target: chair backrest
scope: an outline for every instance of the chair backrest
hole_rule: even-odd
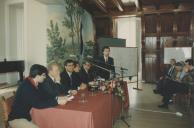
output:
[[[11,111],[11,109],[13,102],[15,98],[15,92],[13,92],[13,94],[8,97],[2,96],[1,99],[0,105],[2,106],[3,112],[2,114],[4,126],[6,128],[8,128],[8,116]]]

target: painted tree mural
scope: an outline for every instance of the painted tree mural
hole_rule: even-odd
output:
[[[63,66],[64,58],[68,57],[67,56],[66,51],[66,42],[64,38],[63,40],[61,36],[60,35],[59,28],[57,23],[55,24],[54,25],[52,19],[50,22],[50,28],[47,29],[48,38],[50,42],[51,43],[47,45],[47,63],[49,63],[53,61],[57,62],[61,67]]]
[[[78,0],[64,0],[66,4],[64,5],[66,9],[66,11],[67,17],[64,17],[63,25],[70,29],[72,31],[69,34],[69,35],[71,38],[72,42],[73,54],[79,55],[80,51],[79,47],[81,42],[80,38],[81,34],[80,36],[81,20],[82,15],[83,17],[84,11],[79,5],[77,1]]]
[[[47,63],[49,63],[53,61],[57,62],[62,67],[61,70],[64,66],[63,65],[65,59],[70,58],[72,58],[70,56],[71,54],[75,55],[80,63],[81,63],[83,58],[89,54],[92,56],[94,43],[92,41],[88,41],[84,43],[81,35],[82,29],[81,18],[82,20],[84,14],[84,10],[80,7],[77,1],[78,0],[64,0],[65,2],[64,6],[66,11],[65,14],[66,14],[63,20],[59,22],[60,21],[54,23],[53,21],[54,19],[50,21],[49,27],[47,30],[48,38],[50,43],[47,47]],[[68,37],[62,37],[65,36],[61,34],[63,30],[64,31],[67,31],[68,28],[70,31],[68,35],[68,36],[70,40],[69,41],[65,40]],[[58,24],[62,25],[61,26],[60,29]],[[81,55],[80,57],[80,53],[84,53]],[[84,50],[83,52],[81,51]]]

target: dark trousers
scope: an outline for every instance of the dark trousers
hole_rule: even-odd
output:
[[[166,79],[164,85],[163,84],[164,88],[162,93],[163,99],[164,104],[168,105],[169,104],[169,100],[170,100],[173,94],[177,93],[181,93],[185,94],[183,93],[188,93],[189,87],[189,85],[185,84],[175,81],[168,79]]]
[[[164,89],[164,85],[163,87],[165,81],[165,77],[164,79],[159,80],[156,85],[156,89],[160,95],[163,91]]]

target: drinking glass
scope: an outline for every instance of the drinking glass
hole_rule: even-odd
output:
[[[91,93],[92,91],[91,96],[95,96],[97,94],[94,93],[96,88],[95,84],[94,86],[93,84],[91,87]]]
[[[86,94],[85,93],[81,93],[80,96],[80,102],[83,103],[87,102],[86,98]]]

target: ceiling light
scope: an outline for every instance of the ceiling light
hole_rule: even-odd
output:
[[[120,0],[124,3],[128,3],[133,2],[133,0]]]
[[[138,0],[121,0],[124,4],[133,3],[135,3],[136,7],[140,6],[139,5]]]
[[[105,6],[105,1],[103,0],[98,0],[102,6],[103,5],[105,8],[106,4]]]

